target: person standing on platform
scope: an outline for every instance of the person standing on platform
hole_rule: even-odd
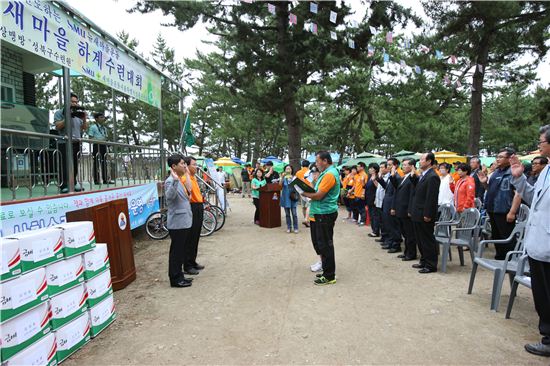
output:
[[[524,247],[528,257],[532,292],[536,311],[539,317],[539,331],[542,337],[540,342],[525,345],[526,351],[536,355],[550,357],[550,166],[546,165],[539,175],[535,185],[530,185],[524,174],[524,168],[515,154],[510,160],[511,165],[512,183],[517,189],[517,193],[531,206],[524,239]],[[539,148],[543,157],[550,158],[550,124],[539,128]]]
[[[260,195],[259,189],[267,184],[267,183],[264,177],[264,171],[261,169],[257,169],[255,172],[255,177],[251,183],[253,203],[255,207],[254,224],[259,225],[260,223],[260,205],[259,201]]]
[[[169,273],[170,285],[173,287],[187,287],[191,286],[192,279],[186,279],[182,270],[185,258],[185,248],[189,245],[193,216],[189,198],[189,193],[192,189],[191,182],[189,178],[189,171],[183,157],[178,154],[174,154],[168,157],[167,162],[170,169],[170,174],[164,184],[164,193],[166,201],[167,211],[167,226],[171,240],[169,256]],[[180,179],[184,176],[187,178],[184,185]]]
[[[419,165],[421,170],[420,177],[415,174],[410,176],[414,187],[409,206],[409,211],[421,256],[419,264],[415,264],[411,267],[419,269],[419,273],[423,274],[428,273],[437,272],[438,256],[438,245],[435,239],[434,232],[435,221],[437,217],[437,207],[440,179],[432,167],[435,157],[433,153],[426,153],[421,156]]]
[[[65,123],[65,113],[70,113],[71,127],[71,135],[73,139],[72,146],[73,169],[76,193],[84,189],[77,183],[78,167],[78,159],[81,147],[79,139],[83,138],[81,133],[87,130],[86,114],[83,109],[79,107],[79,99],[77,95],[71,92],[71,106],[68,108],[66,107],[56,111],[54,115],[54,126],[60,136],[66,136],[67,134]],[[64,139],[59,144],[59,148],[61,159],[60,173],[61,183],[60,185],[61,193],[68,193],[68,162],[66,150],[66,143]]]
[[[293,169],[291,165],[286,165],[283,173],[279,183],[282,188],[280,196],[280,205],[285,211],[285,215],[287,227],[287,233],[290,233],[293,229],[294,233],[298,233],[297,204],[300,196],[290,184],[294,178]]]
[[[192,157],[185,157],[184,162],[186,163],[189,174],[181,177],[182,184],[186,184],[188,180],[191,182],[190,201],[193,218],[189,241],[185,248],[184,273],[190,275],[196,275],[206,267],[197,263],[196,260],[198,252],[198,247],[202,226],[204,210],[204,200],[197,181],[196,176],[197,169],[196,158]]]
[[[311,199],[310,213],[312,223],[311,234],[313,245],[321,256],[323,273],[318,275],[318,278],[314,282],[315,285],[324,285],[336,283],[335,272],[336,269],[333,237],[334,231],[334,226],[338,213],[338,200],[340,192],[340,179],[338,171],[332,164],[332,159],[329,151],[321,151],[316,154],[316,165],[320,172],[319,177],[314,185],[315,193],[304,192],[303,195]]]
[[[106,160],[107,150],[107,145],[100,143],[94,143],[92,146],[92,157],[94,162],[93,169],[94,184],[114,184],[114,181],[109,181],[107,177],[107,169],[108,165]],[[91,124],[88,130],[88,135],[90,139],[101,141],[107,141],[107,128],[105,124],[106,119],[104,113],[94,113],[95,123]],[[99,171],[101,165],[101,180]]]

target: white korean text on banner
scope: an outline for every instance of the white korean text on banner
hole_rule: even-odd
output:
[[[66,221],[66,213],[72,211],[97,205],[117,199],[126,198],[128,202],[128,208],[130,219],[130,228],[133,229],[143,225],[150,214],[159,210],[157,183],[150,184],[79,195],[68,197],[64,197],[28,202],[5,205],[0,208],[1,236],[30,230],[34,230],[57,225]]]
[[[153,71],[148,69],[125,52],[120,50],[116,46],[75,20],[50,2],[25,0],[27,1],[1,1],[2,21],[0,27],[0,35],[2,40],[78,72],[94,80],[158,108],[161,106],[161,82],[160,75]]]

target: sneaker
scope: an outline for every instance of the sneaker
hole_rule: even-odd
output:
[[[358,225],[359,226],[363,226],[366,224],[363,222],[358,222],[357,226]]]
[[[336,283],[336,279],[330,280],[327,279],[323,276],[322,276],[313,281],[315,285],[325,285],[334,284]]]
[[[287,229],[286,232],[289,233],[292,231],[289,229]]]
[[[320,261],[310,266],[311,271],[313,272],[317,272],[322,271],[322,262]]]
[[[295,228],[294,233],[298,234],[299,232],[297,228],[296,230]]]

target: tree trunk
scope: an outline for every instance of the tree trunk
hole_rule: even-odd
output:
[[[252,155],[251,157],[252,152],[251,143],[251,136],[250,129],[247,134],[246,143],[247,146],[246,159],[247,162],[252,161]]]
[[[291,72],[294,68],[294,64],[293,55],[288,51],[288,46],[291,41],[288,32],[288,2],[279,2],[277,5],[277,43],[279,66],[277,70],[277,74],[282,91],[284,104],[283,106],[288,133],[288,149],[290,165],[297,170],[300,168],[301,142],[301,121],[298,115],[295,98],[296,92],[292,73]]]
[[[468,143],[468,155],[475,155],[479,154],[479,145],[481,136],[483,92],[483,86],[484,74],[486,69],[488,57],[489,49],[490,34],[486,34],[482,39],[479,46],[479,51],[473,76],[471,100],[470,125]],[[481,65],[483,69],[481,71],[478,65]]]
[[[206,122],[204,118],[203,118],[201,127],[200,138],[199,150],[198,155],[202,157],[203,153],[205,142],[205,138]]]
[[[256,125],[256,131],[252,156],[252,160],[251,161],[254,168],[255,164],[260,157],[260,149],[261,139],[262,133],[261,135],[262,127],[262,121],[260,120]]]

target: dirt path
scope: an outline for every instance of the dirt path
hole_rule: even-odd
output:
[[[524,343],[538,340],[537,323],[530,292],[520,287],[511,320],[504,320],[504,314],[510,286],[505,282],[499,314],[489,311],[492,275],[486,271],[480,271],[472,296],[466,294],[471,265],[460,267],[455,259],[448,268],[448,274],[421,275],[410,268],[411,262],[403,262],[388,254],[367,236],[368,230],[341,221],[342,211],[335,230],[338,284],[331,286],[315,287],[309,265],[316,259],[309,239],[309,231],[303,230],[298,234],[286,234],[283,228],[262,229],[252,224],[253,207],[250,200],[230,196],[232,211],[223,230],[200,242],[199,261],[207,266],[188,289],[170,289],[167,279],[167,256],[169,241],[156,242],[145,240],[136,242],[137,280],[127,288],[115,293],[118,315],[116,322],[68,361],[65,365],[116,364],[438,364],[548,365],[548,360],[527,354],[523,349]]]

